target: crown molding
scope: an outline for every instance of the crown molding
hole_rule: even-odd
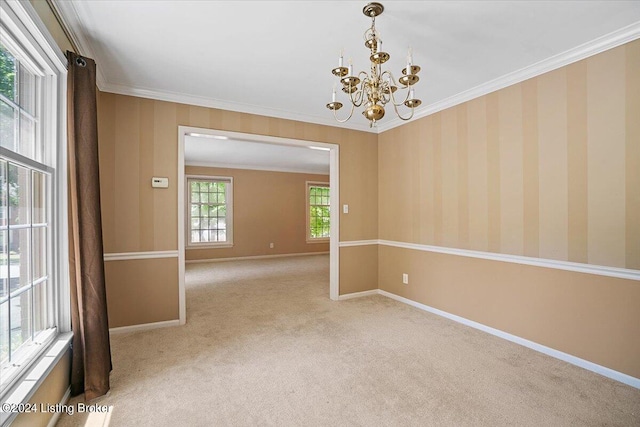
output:
[[[205,97],[167,91],[161,91],[147,88],[143,88],[109,83],[99,87],[100,91],[118,94],[191,105],[237,112],[301,122],[341,128],[372,133],[377,133],[376,128],[371,128],[366,124],[342,124],[337,122],[331,118],[325,118],[293,112],[269,108],[248,104],[231,102]]]
[[[502,76],[417,110],[412,120],[422,118],[446,109],[532,78],[584,59],[640,38],[640,21],[568,50],[511,73]],[[407,123],[397,118],[378,124],[378,134]]]
[[[70,1],[55,0],[51,0],[47,3],[53,8],[54,15],[59,19],[65,33],[70,39],[71,44],[76,48],[78,54],[95,60],[96,56],[91,44],[85,36],[88,32],[82,23],[74,2]],[[106,80],[98,61],[96,61],[96,82],[99,89],[105,86]]]
[[[412,120],[416,120],[540,75],[554,70],[640,38],[640,21],[516,71],[507,74],[442,100],[417,109]],[[339,123],[332,119],[246,104],[226,101],[192,95],[110,83],[106,79],[98,62],[97,65],[97,85],[101,91],[124,95],[232,111],[340,128],[379,134],[407,123],[398,117],[379,124],[376,128],[370,128],[367,124]],[[84,35],[88,33],[80,20],[79,13],[73,1],[49,0],[60,17],[63,25],[67,30],[73,44],[79,48],[78,53],[95,59],[96,55],[89,41]]]

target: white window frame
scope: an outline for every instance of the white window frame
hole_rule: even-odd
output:
[[[306,199],[305,197],[306,215],[306,243],[326,243],[330,241],[330,237],[325,237],[315,238],[311,237],[310,210],[310,187],[321,187],[330,188],[330,182],[310,181],[306,181],[305,185],[306,191],[305,190]],[[329,226],[332,227],[332,224]],[[331,189],[330,192],[331,195]]]
[[[68,352],[71,336],[69,275],[68,264],[67,188],[66,115],[66,59],[30,3],[14,0],[0,0],[1,23],[0,32],[4,45],[11,49],[27,68],[41,71],[42,97],[39,135],[48,146],[43,160],[51,169],[50,185],[48,196],[50,203],[51,237],[50,256],[51,304],[53,328],[34,345],[28,356],[19,362],[19,372],[12,374],[13,380],[5,385],[0,392],[0,401],[8,403],[24,403],[30,399],[61,357]],[[38,169],[43,168],[38,163],[6,150],[4,154],[14,162]],[[8,423],[15,417],[16,413],[0,412],[0,424]]]
[[[185,221],[186,243],[186,249],[224,248],[233,247],[233,200],[234,186],[233,177],[225,176],[193,175],[187,175],[185,181],[185,194],[186,204]],[[189,184],[191,180],[206,181],[213,181],[224,182],[227,184],[226,199],[226,241],[222,242],[191,242],[191,193]]]

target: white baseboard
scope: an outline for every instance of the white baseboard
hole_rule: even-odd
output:
[[[48,425],[47,423],[47,427],[55,427],[55,426],[63,411],[56,411],[50,419]],[[66,405],[70,397],[71,390],[70,386],[66,391],[61,400],[59,403],[60,406]]]
[[[184,262],[187,264],[205,263],[243,260],[269,259],[271,258],[296,257],[302,256],[321,255],[325,255],[330,253],[327,250],[322,252],[295,253],[289,254],[261,255],[257,256],[234,257],[209,259],[187,260]]]
[[[352,299],[355,298],[363,297],[380,294],[378,289],[373,289],[375,290],[370,290],[352,293],[340,295],[338,298],[339,301]]]
[[[110,334],[116,334],[132,332],[162,328],[168,327],[179,326],[181,321],[177,319],[175,320],[163,321],[151,323],[142,324],[112,328],[108,329]]]
[[[577,357],[494,328],[482,324],[429,306],[383,290],[377,290],[341,295],[340,300],[362,297],[378,294],[454,321],[490,334],[526,347],[574,365],[628,385],[640,390],[640,379]]]

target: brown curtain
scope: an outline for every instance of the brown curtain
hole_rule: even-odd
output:
[[[96,66],[93,60],[79,56],[72,52],[67,52],[68,70],[67,102],[68,108],[68,165],[70,276],[73,340],[72,347],[71,392],[74,396],[85,392],[85,400],[89,401],[109,392],[109,376],[111,369],[111,360],[107,313],[101,218],[98,152],[96,90]]]

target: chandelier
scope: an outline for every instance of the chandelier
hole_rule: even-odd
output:
[[[348,121],[352,116],[355,108],[365,107],[362,113],[370,122],[370,127],[374,127],[378,121],[384,117],[386,104],[391,103],[398,117],[403,120],[409,120],[413,117],[414,109],[420,105],[421,101],[415,98],[413,85],[419,81],[417,74],[420,70],[419,66],[413,64],[411,49],[409,48],[406,66],[402,71],[403,75],[397,80],[390,71],[382,71],[382,64],[390,60],[390,55],[382,50],[382,41],[379,33],[375,27],[375,18],[383,12],[384,8],[382,4],[373,2],[366,5],[363,9],[364,14],[372,19],[371,27],[364,32],[365,48],[370,49],[371,72],[360,71],[356,76],[353,72],[353,66],[350,59],[348,67],[343,65],[343,52],[340,53],[339,66],[333,69],[332,73],[339,78],[342,86],[342,91],[348,95],[351,106],[351,111],[345,119],[338,119],[336,112],[344,106],[341,102],[336,101],[336,86],[334,86],[331,102],[326,105],[328,109],[332,110],[336,120],[341,123]],[[397,108],[403,105],[410,108],[410,114],[404,118]],[[396,97],[398,86],[406,92],[399,102]]]

